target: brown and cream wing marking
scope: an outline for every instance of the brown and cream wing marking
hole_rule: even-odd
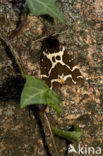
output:
[[[47,84],[51,89],[55,89],[59,85],[61,84],[76,85],[80,84],[79,85],[83,83],[83,77],[80,72],[80,71],[76,65],[75,61],[73,60],[72,59],[66,51],[64,46],[61,46],[57,38],[53,37],[49,36],[51,37],[46,38],[43,43],[42,59],[41,62],[41,74],[42,78]]]

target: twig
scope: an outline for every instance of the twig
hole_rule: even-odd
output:
[[[52,131],[50,124],[50,123],[47,116],[45,112],[43,112],[43,114],[45,118],[48,128],[51,138],[52,142],[53,145],[55,150],[56,156],[60,156],[59,155],[56,145]]]
[[[9,48],[16,61],[17,64],[20,70],[22,75],[25,75],[26,73],[25,69],[24,68],[21,60],[17,53],[11,44],[9,40],[4,34],[4,31],[3,33],[1,29],[0,31],[0,37],[6,44]]]
[[[14,38],[20,33],[24,26],[27,20],[28,11],[24,16],[24,18],[22,22],[21,19],[21,14],[19,14],[19,19],[16,25],[15,31],[14,29],[12,33],[12,34],[8,36],[9,41],[10,40]]]

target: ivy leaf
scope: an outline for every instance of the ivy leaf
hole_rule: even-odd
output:
[[[83,134],[77,126],[74,130],[75,131],[66,131],[58,129],[53,126],[51,126],[53,133],[58,136],[70,141],[79,141],[80,138]]]
[[[64,21],[64,16],[63,15],[59,9],[56,5],[56,0],[26,0],[27,5],[31,13],[34,13],[32,14],[36,16],[43,15],[47,15],[47,14],[54,18],[58,19],[60,22],[64,22],[65,20]]]
[[[48,105],[55,109],[58,114],[59,117],[61,112],[60,103],[59,96],[53,91],[49,89],[49,88],[45,83],[43,80],[40,80],[32,77],[28,75],[24,76],[26,77],[26,82],[24,86],[24,88],[21,95],[20,107],[23,108],[27,106],[35,104],[39,104]]]
[[[77,124],[74,128],[74,131],[79,132],[81,131],[79,126]]]

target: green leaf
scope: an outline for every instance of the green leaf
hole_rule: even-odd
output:
[[[32,14],[36,16],[43,15],[47,15],[47,14],[54,18],[58,19],[60,22],[64,22],[65,21],[64,18],[63,14],[61,13],[59,9],[56,5],[56,0],[26,0],[26,2],[31,13],[34,13]]]
[[[77,124],[74,128],[74,131],[79,132],[80,132],[80,128]]]
[[[39,104],[48,105],[52,107],[57,111],[57,112],[59,116],[61,112],[60,103],[59,96],[53,91],[49,89],[49,88],[45,83],[43,80],[40,80],[27,75],[25,76],[26,78],[26,82],[24,86],[24,88],[21,95],[20,107],[23,108],[27,106],[35,104]]]
[[[77,130],[71,131],[66,131],[58,129],[53,126],[51,126],[53,133],[58,136],[70,141],[79,141],[80,137],[83,135],[81,131],[75,131]]]
[[[48,92],[46,99],[47,97],[47,104],[49,105],[57,111],[59,117],[61,113],[60,102],[59,96],[53,91],[49,89]]]

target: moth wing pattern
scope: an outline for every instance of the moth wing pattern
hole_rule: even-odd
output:
[[[71,58],[71,57],[65,49],[65,47],[61,45],[56,37],[49,36],[49,37],[44,40],[43,45],[42,51],[41,68],[41,74],[42,78],[51,89],[56,89],[60,84],[77,85],[81,85],[83,82],[83,76],[82,76],[80,71],[76,64],[76,61]]]

